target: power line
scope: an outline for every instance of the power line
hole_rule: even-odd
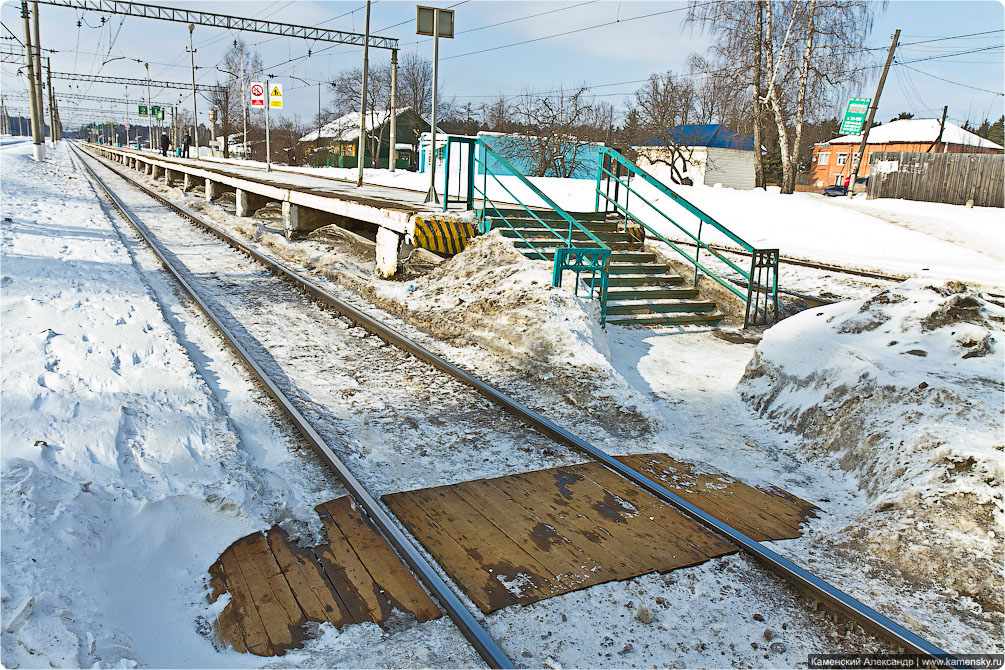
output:
[[[489,52],[511,47],[537,42],[552,38],[564,36],[611,25],[662,15],[683,11],[689,9],[688,7],[674,8],[676,9],[666,10],[629,18],[622,20],[616,20],[576,29],[516,42],[450,56],[441,59],[441,61]],[[708,0],[698,4],[708,4],[715,0]]]
[[[986,47],[948,54],[928,56],[930,57],[913,59],[905,62],[909,63],[913,63],[952,57],[957,56],[1003,48],[1003,45],[994,45],[992,46]]]
[[[968,88],[1000,96],[1005,96],[1005,93],[977,87],[951,80],[926,72],[911,67],[903,63],[895,61],[895,63],[915,72],[949,83]]]

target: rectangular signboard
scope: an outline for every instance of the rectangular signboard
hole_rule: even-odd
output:
[[[263,83],[259,82],[252,82],[250,86],[251,106],[253,108],[259,107],[264,108],[265,104],[265,87]]]
[[[141,116],[148,116],[148,109],[146,105],[139,105],[138,108],[138,115]]]
[[[863,129],[868,112],[871,99],[867,98],[852,98],[849,102],[840,130],[844,134],[859,134]]]
[[[417,6],[417,11],[416,34],[432,36],[434,29],[434,14],[437,8],[422,6]],[[439,36],[446,38],[454,38],[454,14],[453,10],[445,9],[439,9]]]
[[[269,94],[270,108],[275,109],[283,109],[283,97],[282,84],[276,83],[269,83]]]

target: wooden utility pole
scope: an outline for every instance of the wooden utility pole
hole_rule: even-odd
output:
[[[948,106],[944,106],[942,115],[940,123],[940,128],[939,133],[935,141],[929,148],[926,153],[931,153],[936,146],[941,142],[944,132],[946,118],[947,116]]]
[[[892,62],[899,41],[900,29],[896,29],[885,64],[863,129],[862,138],[857,156],[850,156],[853,165],[847,191],[847,198],[853,197],[855,184],[861,165],[864,160],[868,137],[883,89],[888,72]]]

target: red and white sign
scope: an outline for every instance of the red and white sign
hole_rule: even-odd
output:
[[[251,107],[258,107],[265,108],[265,87],[263,83],[259,82],[252,82],[250,87],[251,97]]]

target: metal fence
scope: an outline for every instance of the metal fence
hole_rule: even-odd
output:
[[[965,204],[972,199],[974,206],[1005,207],[1005,154],[875,152],[870,155],[870,171],[868,198],[896,198],[954,204]]]

